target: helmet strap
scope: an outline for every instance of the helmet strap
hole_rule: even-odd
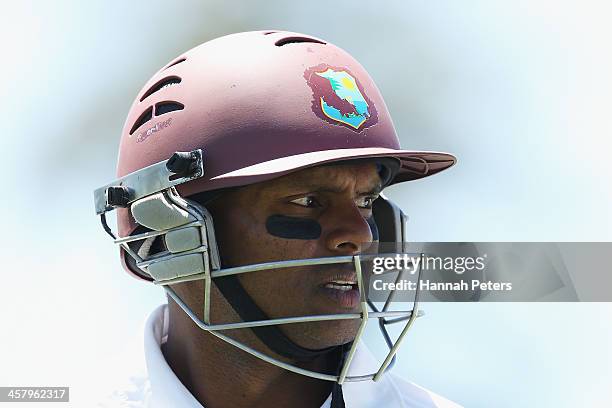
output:
[[[331,401],[330,408],[345,408],[345,403],[343,395],[342,384],[335,382],[333,385],[331,394],[332,398]],[[353,342],[350,342],[339,346],[340,350],[340,355],[339,362],[337,370],[337,374],[339,375],[345,362],[346,357],[348,352],[352,346]]]

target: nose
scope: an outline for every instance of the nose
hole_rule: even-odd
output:
[[[325,222],[322,226],[324,231],[329,231],[325,236],[325,242],[327,249],[337,256],[344,255],[353,255],[358,254],[367,249],[371,245],[372,237],[372,232],[370,226],[367,221],[363,216],[357,206],[352,203],[350,205],[346,205],[339,208],[331,213],[327,214]]]

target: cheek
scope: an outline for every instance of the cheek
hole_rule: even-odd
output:
[[[266,229],[269,234],[278,238],[306,240],[314,240],[320,238],[322,229],[320,224],[315,220],[304,218],[281,215],[271,215],[266,221]]]
[[[235,216],[224,219],[232,228],[221,228],[222,234],[218,234],[220,250],[225,267],[272,261],[294,259],[305,257],[312,257],[317,248],[322,229],[320,224],[316,221],[311,219],[278,215],[270,215],[263,223],[255,218],[236,214]]]
[[[223,267],[230,267],[242,265],[249,263],[254,263],[258,261],[258,255],[261,251],[261,241],[259,238],[263,235],[261,225],[252,215],[238,211],[226,211],[220,216],[215,219],[215,233],[219,250],[221,256]]]

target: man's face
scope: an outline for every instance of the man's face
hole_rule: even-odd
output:
[[[224,268],[270,261],[350,255],[361,253],[372,239],[372,203],[380,191],[380,178],[373,163],[313,167],[274,180],[244,187],[222,195],[209,206],[214,218],[216,235]],[[288,268],[239,274],[240,282],[256,303],[270,318],[339,313],[359,312],[359,296],[353,264],[346,264]],[[317,349],[342,344],[354,339],[360,320],[353,319],[282,325],[281,330],[293,341],[303,347]]]

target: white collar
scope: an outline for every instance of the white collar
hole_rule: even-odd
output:
[[[163,304],[156,308],[149,317],[145,325],[144,343],[146,363],[151,392],[150,400],[148,402],[148,407],[152,408],[185,407],[202,408],[202,406],[182,383],[175,374],[165,359],[161,349],[162,344],[167,341],[168,329],[169,322],[167,305]]]

